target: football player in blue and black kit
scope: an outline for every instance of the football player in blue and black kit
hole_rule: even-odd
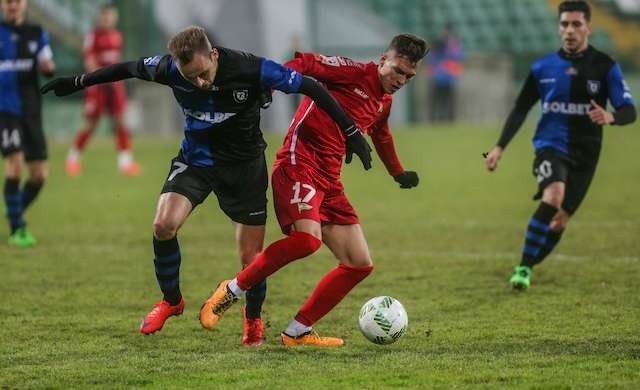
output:
[[[47,177],[47,147],[41,119],[41,97],[39,93],[39,71],[48,76],[52,74],[55,66],[53,61],[47,32],[39,26],[26,23],[25,16],[27,5],[27,0],[0,0],[3,20],[0,24],[0,150],[5,162],[4,199],[10,228],[9,245],[28,248],[37,242],[27,228],[22,214],[32,203],[40,191]],[[26,166],[28,170],[28,177],[24,186],[20,186],[21,173]]]
[[[242,263],[246,266],[262,249],[265,231],[268,177],[264,153],[266,146],[260,127],[260,108],[270,101],[270,89],[308,95],[338,123],[347,136],[347,145],[360,157],[367,169],[371,164],[370,148],[353,121],[322,86],[314,80],[268,59],[212,45],[201,27],[191,26],[172,37],[167,46],[171,54],[144,58],[138,61],[115,64],[87,74],[54,80],[42,88],[43,94],[52,89],[58,96],[69,94],[91,85],[135,77],[169,86],[185,115],[184,138],[179,153],[172,161],[158,204],[154,222],[153,246],[156,277],[164,296],[144,319],[140,328],[140,333],[147,334],[160,330],[168,317],[182,314],[185,304],[179,286],[179,269],[181,261],[177,232],[193,209],[212,192],[216,195],[220,208],[235,223],[237,245]],[[253,345],[262,343],[263,327],[260,315],[267,284],[263,281],[252,289],[245,310],[245,328],[243,344]]]
[[[523,290],[529,288],[533,266],[541,262],[557,245],[571,217],[576,211],[585,197],[595,172],[600,153],[602,137],[602,127],[606,125],[626,125],[636,120],[636,112],[634,102],[619,65],[607,55],[589,45],[588,38],[591,32],[591,11],[587,1],[563,1],[558,7],[559,23],[559,33],[563,43],[561,49],[534,62],[526,81],[505,124],[497,144],[486,157],[485,164],[489,171],[495,170],[505,148],[525,120],[529,110],[540,99],[542,111],[533,140],[536,155],[533,166],[533,173],[538,183],[538,191],[534,198],[541,201],[527,227],[521,262],[515,269],[510,281],[513,288]],[[615,109],[615,114],[606,110],[607,99]]]

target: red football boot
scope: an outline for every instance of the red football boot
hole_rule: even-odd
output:
[[[246,318],[246,309],[244,308],[242,309],[243,315],[244,328],[243,333],[242,344],[246,346],[258,346],[262,344],[264,340],[263,334],[264,332],[264,328],[262,320],[260,317],[252,319]]]
[[[162,300],[154,304],[153,308],[144,318],[140,326],[140,333],[147,335],[155,332],[161,330],[166,320],[171,316],[178,316],[183,313],[185,304],[182,298],[177,305],[171,306],[168,301]]]

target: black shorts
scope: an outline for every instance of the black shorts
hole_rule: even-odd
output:
[[[3,157],[22,151],[26,161],[38,161],[47,160],[47,149],[46,142],[42,126],[42,120],[40,115],[31,115],[17,116],[9,114],[0,113],[0,151]]]
[[[536,178],[538,182],[538,190],[533,199],[537,200],[541,199],[544,189],[553,182],[561,182],[565,183],[565,195],[562,206],[565,211],[570,214],[574,214],[584,199],[589,188],[595,173],[597,164],[597,155],[590,161],[577,161],[554,149],[542,149],[536,153],[536,157],[533,164],[533,174]]]
[[[200,167],[187,165],[180,155],[172,160],[169,172],[161,193],[174,192],[186,196],[194,207],[203,202],[211,192],[215,193],[221,210],[233,221],[239,223],[247,225],[265,225],[267,216],[267,200],[266,193],[268,186],[268,174],[264,154],[253,160],[236,163],[232,165],[215,165],[211,167]]]

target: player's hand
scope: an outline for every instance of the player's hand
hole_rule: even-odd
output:
[[[599,105],[592,99],[590,102],[593,108],[589,112],[589,116],[592,121],[593,122],[599,125],[606,125],[610,124],[614,122],[614,118],[613,113],[609,112]]]
[[[419,182],[419,178],[417,172],[413,171],[405,171],[399,175],[393,176],[395,181],[400,184],[400,188],[405,189],[413,188],[418,186]]]
[[[495,146],[489,153],[485,155],[485,165],[488,171],[494,171],[497,167],[498,162],[500,159],[502,155],[503,151],[502,147],[498,146]]]
[[[40,90],[41,94],[45,94],[50,91],[54,91],[56,96],[64,96],[69,95],[84,88],[82,84],[83,76],[85,75],[78,76],[57,78],[49,82],[42,86]]]
[[[372,165],[371,148],[358,127],[354,125],[344,131],[346,138],[346,152],[345,163],[350,164],[354,153],[358,156],[362,163],[365,170],[369,170]]]

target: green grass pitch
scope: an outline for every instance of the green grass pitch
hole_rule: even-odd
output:
[[[264,317],[268,324],[266,345],[258,348],[240,347],[241,319],[239,307],[234,307],[213,332],[202,331],[196,318],[200,305],[220,279],[233,276],[238,268],[231,224],[219,210],[213,197],[196,210],[179,233],[183,258],[180,281],[187,304],[183,317],[171,318],[160,333],[145,338],[136,332],[140,321],[160,295],[153,272],[151,226],[158,194],[179,140],[137,137],[136,150],[145,171],[139,179],[118,176],[111,139],[98,138],[84,158],[84,177],[68,179],[62,170],[67,143],[51,142],[51,180],[26,217],[40,244],[33,249],[19,250],[0,242],[0,388],[125,388],[150,386],[156,388],[306,388],[315,389],[352,388],[640,388],[640,205],[640,126],[606,128],[602,160],[589,194],[557,249],[534,273],[531,291],[518,294],[509,290],[507,280],[519,257],[525,226],[536,205],[531,199],[536,184],[532,174],[531,123],[513,141],[495,174],[485,172],[481,156],[496,140],[499,129],[488,126],[416,127],[396,132],[396,144],[406,168],[420,172],[420,187],[401,191],[376,159],[373,171],[365,172],[356,164],[346,167],[343,180],[349,196],[359,213],[376,266],[375,272],[315,327],[320,334],[344,336],[346,347],[332,350],[304,349],[289,350],[279,345],[278,335],[322,275],[336,264],[325,248],[312,257],[290,265],[270,279]],[[357,311],[368,298],[388,294],[402,301],[409,314],[409,332],[395,344],[380,347],[366,341],[357,328]],[[269,216],[267,243],[281,237],[272,211]],[[281,142],[281,135],[268,136],[270,159]]]

